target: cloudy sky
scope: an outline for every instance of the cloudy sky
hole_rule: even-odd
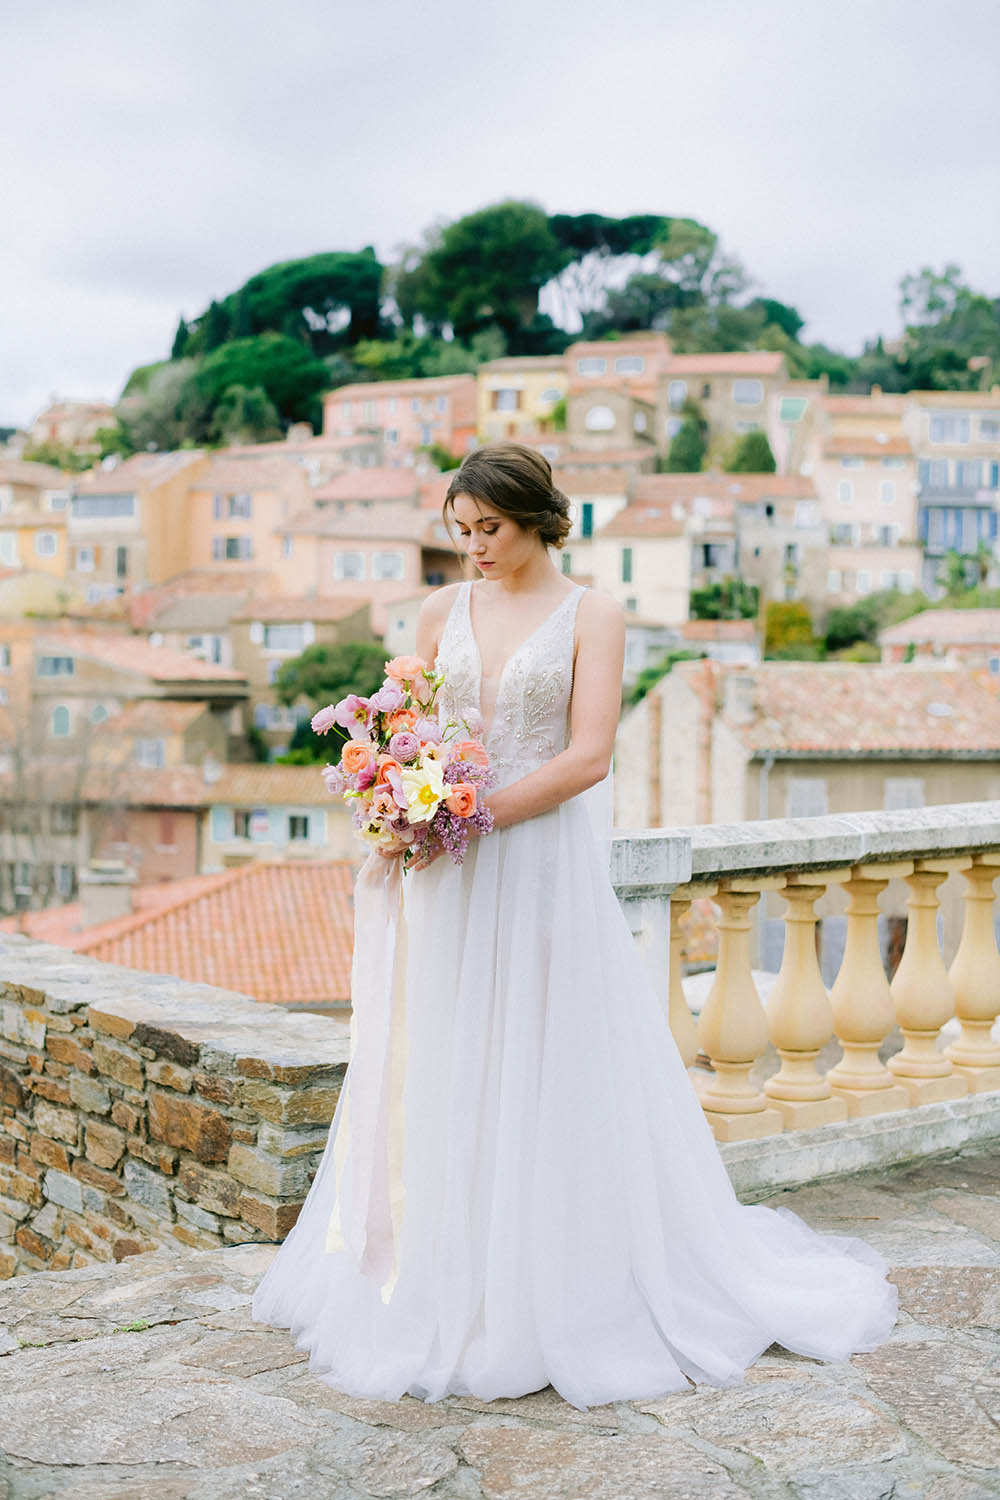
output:
[[[8,228],[0,240],[0,424],[28,421],[52,394],[114,399],[132,366],[167,354],[179,312],[192,317],[268,263],[323,250],[373,244],[385,259],[434,223],[508,196],[533,198],[551,211],[690,215],[713,227],[765,292],[795,304],[807,320],[805,335],[854,351],[868,335],[898,331],[897,284],[903,272],[955,260],[975,287],[1000,295],[996,81],[1000,51],[1000,6],[993,0],[606,0],[281,0],[131,0],[36,0],[8,8],[4,24],[3,197]]]

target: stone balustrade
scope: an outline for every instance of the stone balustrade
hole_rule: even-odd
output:
[[[734,1181],[744,1193],[1000,1135],[1000,1048],[990,1037],[1000,1006],[1000,959],[995,938],[994,883],[1000,872],[1000,802],[913,811],[646,831],[613,838],[609,851],[612,882],[659,991],[707,1117]],[[0,1278],[24,1270],[85,1266],[165,1246],[209,1247],[283,1238],[296,1219],[324,1144],[349,1056],[348,1023],[296,1013],[203,985],[121,969],[21,937],[0,938]],[[715,903],[718,955],[712,986],[696,1023],[682,986],[684,929],[676,919],[701,895]],[[765,1006],[754,981],[755,920],[767,899],[784,905],[783,962]],[[909,891],[906,943],[891,984],[882,963],[877,930],[880,897],[901,879]],[[846,907],[846,939],[839,971],[828,993],[816,954],[817,911],[835,890]],[[964,922],[954,958],[946,968],[938,937],[939,887],[956,871],[964,883]],[[885,1060],[885,1041],[898,1025],[903,1045]],[[778,1067],[762,1079],[760,1060],[774,1048]],[[941,1029],[950,1021],[958,1035],[942,1048]],[[840,1056],[824,1063],[834,1036]],[[770,1152],[766,1170],[749,1160]],[[895,1126],[921,1117],[919,1130]]]

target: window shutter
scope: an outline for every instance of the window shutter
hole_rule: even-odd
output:
[[[231,808],[224,806],[215,805],[211,809],[211,835],[214,842],[218,843],[228,841],[233,835],[233,817]]]
[[[224,559],[224,538],[216,536],[212,538],[212,559],[216,561]]]
[[[276,845],[285,845],[288,841],[288,830],[287,815],[284,808],[270,808],[269,813],[269,840]]]
[[[302,626],[302,640],[304,645],[312,644],[315,640],[315,628],[314,623],[310,621],[305,621]]]
[[[250,623],[249,636],[251,643],[258,645],[263,644],[264,638],[264,626],[262,622],[258,621],[254,621]]]
[[[311,810],[309,814],[309,842],[314,845],[325,845],[327,836],[326,829],[327,813],[322,810]]]
[[[213,494],[213,519],[218,520],[222,519],[223,515],[223,498],[221,494]]]

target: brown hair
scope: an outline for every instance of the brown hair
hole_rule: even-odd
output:
[[[467,455],[449,485],[443,507],[443,516],[447,525],[449,511],[458,495],[467,494],[480,501],[487,502],[527,530],[536,530],[544,544],[561,549],[570,531],[569,502],[566,496],[553,486],[551,466],[546,458],[532,448],[513,442],[498,442],[477,448]]]

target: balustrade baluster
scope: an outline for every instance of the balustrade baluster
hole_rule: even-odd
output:
[[[783,1127],[780,1113],[767,1107],[766,1099],[750,1080],[749,1073],[767,1045],[767,1032],[763,1009],[752,977],[749,914],[763,890],[777,888],[781,879],[757,879],[720,882],[715,898],[721,914],[717,922],[719,945],[715,977],[697,1025],[698,1042],[710,1059],[715,1076],[700,1092],[701,1102],[716,1138],[724,1142],[779,1133]]]
[[[997,950],[994,922],[994,883],[1000,873],[1000,852],[974,855],[971,865],[962,872],[967,883],[962,938],[948,974],[955,994],[955,1012],[961,1023],[961,1036],[945,1050],[957,1074],[966,1081],[970,1093],[978,1093],[1000,1088],[1000,1045],[991,1041],[992,1026],[1000,1010],[1000,955]]]
[[[879,1059],[879,1048],[895,1023],[892,998],[880,951],[878,935],[879,896],[892,878],[909,876],[913,870],[912,860],[892,863],[855,866],[845,886],[850,898],[847,914],[847,934],[843,959],[830,996],[835,1034],[843,1049],[843,1058],[827,1075],[834,1094],[846,1102],[849,1117],[869,1116],[907,1108],[910,1096]]]
[[[709,897],[715,894],[715,885],[700,887],[694,892],[690,887],[679,887],[671,894],[670,909],[670,968],[669,991],[669,1022],[672,1034],[685,1065],[689,1068],[694,1063],[698,1050],[697,1027],[685,997],[681,975],[685,937],[681,927],[681,920],[688,912],[695,897]]]
[[[938,889],[950,871],[967,865],[967,858],[919,859],[907,881],[909,886],[907,935],[902,957],[890,987],[897,1019],[904,1034],[904,1047],[888,1061],[889,1069],[908,1093],[911,1105],[962,1097],[968,1092],[967,1079],[955,1073],[951,1060],[936,1048],[941,1026],[954,1014],[954,991],[940,951],[937,932]]]
[[[832,1094],[830,1082],[816,1069],[816,1057],[833,1032],[833,1011],[822,980],[817,956],[815,903],[825,892],[827,883],[848,879],[850,870],[788,875],[781,893],[788,905],[785,915],[785,938],[781,969],[766,1008],[768,1033],[781,1058],[780,1070],[764,1083],[764,1093],[781,1114],[786,1128],[809,1128],[847,1118],[847,1103]]]

